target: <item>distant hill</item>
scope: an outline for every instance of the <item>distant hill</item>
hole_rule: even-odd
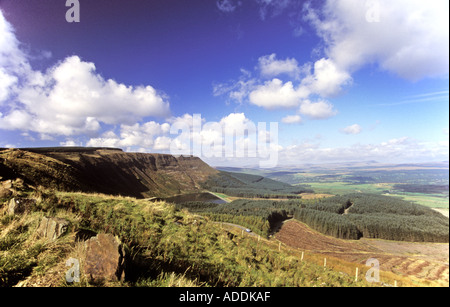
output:
[[[22,178],[25,182],[34,186],[40,185],[65,191],[72,191],[95,192],[114,195],[130,196],[140,198],[165,196],[192,191],[201,190],[201,185],[209,176],[219,173],[197,157],[187,156],[175,156],[164,154],[136,153],[126,153],[120,149],[108,148],[60,147],[42,148],[4,149],[0,151],[0,176],[4,179]]]

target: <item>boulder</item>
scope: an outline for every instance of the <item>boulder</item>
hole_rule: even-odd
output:
[[[91,283],[101,283],[111,281],[118,281],[122,279],[125,266],[125,252],[121,241],[116,237],[111,234],[100,233],[96,236],[91,238],[85,242],[86,248],[84,271],[85,274]]]
[[[70,222],[64,219],[60,218],[52,218],[42,217],[41,221],[37,230],[37,237],[45,238],[51,241],[54,241],[61,237],[64,233],[65,234],[70,224]]]
[[[22,198],[12,198],[8,203],[8,214],[11,215],[15,215],[22,214],[36,204],[36,200],[32,199]]]

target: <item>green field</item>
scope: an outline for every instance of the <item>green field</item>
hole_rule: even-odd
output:
[[[405,200],[412,201],[425,206],[433,208],[449,209],[449,197],[437,194],[428,194],[420,193],[400,192],[396,191],[391,187],[395,184],[382,183],[366,184],[352,184],[344,182],[302,182],[302,185],[308,184],[317,193],[323,193],[336,195],[340,195],[350,193],[370,193],[394,196],[400,197]]]

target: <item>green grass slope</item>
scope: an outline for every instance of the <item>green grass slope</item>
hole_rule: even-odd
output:
[[[9,216],[6,211],[6,199],[0,200],[0,286],[72,286],[63,278],[68,268],[64,265],[69,258],[78,258],[84,243],[76,240],[80,233],[111,233],[118,236],[125,245],[128,253],[128,260],[123,281],[106,283],[101,286],[363,286],[368,284],[361,282],[355,283],[351,276],[330,270],[326,270],[321,266],[304,262],[292,251],[275,248],[264,240],[259,241],[254,237],[223,229],[206,218],[192,214],[184,210],[177,210],[175,206],[160,202],[153,203],[133,198],[68,192],[57,192],[42,189],[32,192],[22,192],[22,196],[34,197],[37,201],[35,206],[22,215]],[[48,242],[36,238],[35,233],[39,220],[44,216],[60,217],[70,221],[70,227],[66,234],[54,242]],[[92,286],[84,275],[76,286]]]

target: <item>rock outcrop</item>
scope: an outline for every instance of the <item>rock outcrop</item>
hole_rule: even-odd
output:
[[[51,218],[43,217],[40,222],[39,226],[37,230],[37,236],[41,238],[45,238],[51,241],[55,241],[67,232],[70,222],[64,219],[60,218]]]
[[[116,237],[111,234],[100,233],[96,236],[91,238],[85,242],[86,245],[84,271],[85,275],[91,283],[101,283],[111,281],[117,281],[122,280],[124,274],[125,264],[125,252],[121,241]]]

